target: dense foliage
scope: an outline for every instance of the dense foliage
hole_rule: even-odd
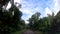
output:
[[[3,10],[5,9],[1,7],[5,6],[7,3],[8,5],[9,0],[0,0],[0,34],[9,34],[16,31],[23,29],[23,27],[20,27],[24,25],[24,22],[21,22],[24,20],[21,19],[22,13],[18,8],[16,5],[13,5],[9,8],[11,9],[5,10]],[[13,0],[13,2],[14,2],[14,1]],[[2,2],[3,2],[3,3],[2,4]],[[5,7],[5,8],[6,8],[7,7]]]
[[[29,22],[29,24],[28,24],[27,25],[25,24],[25,21],[21,19],[22,13],[19,9],[18,7],[20,7],[21,8],[21,5],[20,5],[17,7],[14,3],[14,0],[12,0],[11,7],[8,10],[6,10],[6,7],[7,7],[9,1],[11,1],[11,0],[0,0],[0,34],[9,34],[16,31],[15,31],[22,30],[22,29],[25,29],[27,26],[30,29],[34,31],[39,31],[39,32],[42,32],[43,34],[60,34],[60,11],[55,16],[53,12],[51,16],[49,13],[47,17],[40,18],[40,16],[41,14],[39,12],[37,12],[31,16],[31,18],[28,19]],[[3,8],[3,7],[5,7]],[[5,8],[5,9],[4,9]],[[26,26],[26,27],[25,27]]]
[[[54,16],[54,13],[52,13],[52,15],[49,14],[49,13],[47,17],[39,18],[39,16],[36,16],[36,15],[39,15],[37,14],[36,13],[31,16],[31,18],[29,18],[29,27],[30,27],[30,29],[37,31],[38,30],[38,31],[41,31],[43,34],[59,34],[60,31],[60,11]],[[36,17],[38,17],[37,19]],[[40,14],[39,14],[40,15]]]

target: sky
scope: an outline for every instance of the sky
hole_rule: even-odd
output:
[[[20,9],[21,12],[23,13],[22,18],[23,19],[24,19],[27,24],[28,22],[27,21],[34,13],[39,12],[41,13],[41,17],[40,15],[41,19],[42,17],[46,17],[48,13],[49,14],[51,15],[53,11],[55,14],[56,15],[60,8],[60,0],[16,0],[13,2],[17,2],[22,5]],[[10,5],[11,6],[9,3],[8,7],[8,9]]]

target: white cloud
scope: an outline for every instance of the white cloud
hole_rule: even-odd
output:
[[[29,24],[29,22],[25,20],[25,23],[28,24]]]
[[[14,4],[16,2],[20,4],[22,1],[23,0],[14,0]],[[7,11],[11,6],[11,3],[9,1],[7,8],[6,7]]]
[[[32,11],[26,8],[22,9],[20,9],[22,12],[23,13],[32,15],[34,13],[30,12]]]
[[[9,2],[7,7],[6,10],[7,10],[11,7],[11,3]]]
[[[52,15],[52,11],[47,7],[45,9],[45,15],[46,17],[48,13],[49,14]]]
[[[21,3],[23,1],[21,0],[14,0],[14,2]]]
[[[39,11],[43,8],[39,7],[36,7],[35,10],[37,12],[41,12]]]
[[[54,6],[53,4],[54,7],[53,8],[55,12],[54,12],[56,16],[57,13],[60,9],[60,0],[54,0]]]
[[[27,25],[29,22],[27,21],[30,17],[31,19],[31,16],[35,13],[30,12],[32,11],[26,8],[22,9],[21,10],[23,14],[22,19],[24,19]],[[28,15],[25,15],[26,14]]]

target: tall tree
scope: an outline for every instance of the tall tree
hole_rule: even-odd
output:
[[[60,34],[60,10],[55,16],[53,20],[52,27],[51,25],[51,30],[50,34]]]
[[[30,17],[32,18],[29,18],[29,23],[30,29],[33,29],[37,27],[39,18],[40,17],[40,13],[38,12],[34,14]]]
[[[18,30],[20,30],[21,16],[22,16],[22,13],[16,5],[12,5],[10,8],[9,11],[7,9],[6,12],[5,11],[4,12],[2,11],[3,9],[2,9],[3,5],[5,5],[5,3],[4,2],[7,2],[8,0],[5,0],[5,1],[3,0],[0,1],[1,2],[1,5],[0,6],[2,6],[0,10],[0,34],[10,34],[11,32],[14,32]],[[14,12],[14,15],[11,13]],[[14,2],[14,1],[13,1]],[[3,2],[3,3],[2,2]],[[14,4],[14,3],[13,3]]]

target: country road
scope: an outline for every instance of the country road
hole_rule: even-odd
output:
[[[22,33],[23,34],[37,34],[33,31],[31,30],[27,30]]]

